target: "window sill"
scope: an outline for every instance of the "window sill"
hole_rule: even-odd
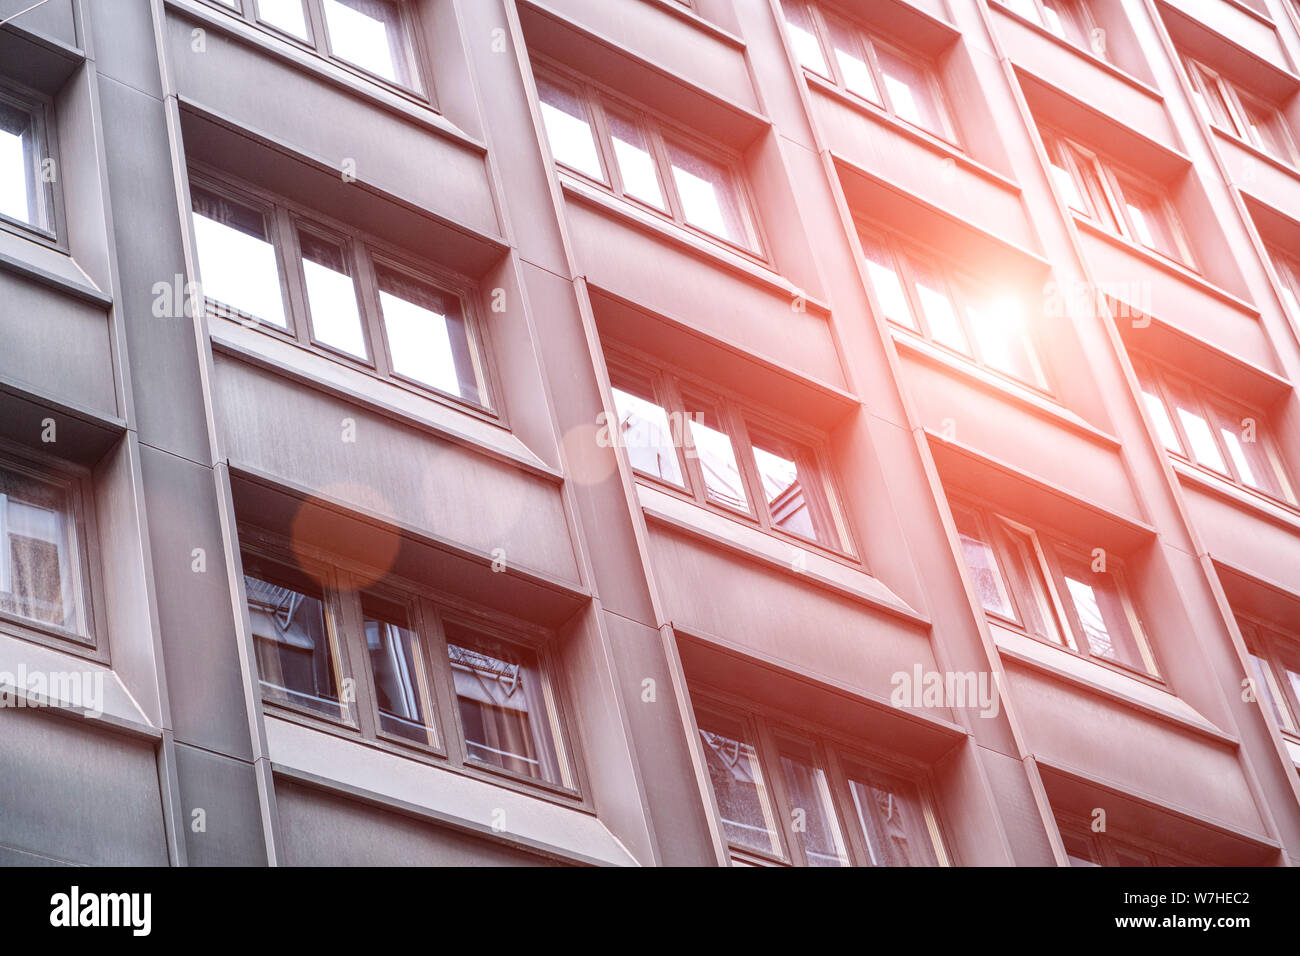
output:
[[[366,79],[363,74],[353,72],[315,53],[309,52],[267,30],[257,28],[232,12],[224,12],[200,0],[165,0],[165,4],[227,36],[254,46],[257,50],[326,81],[337,88],[367,100],[410,121],[420,124],[456,142],[486,155],[487,146],[449,121],[428,101],[415,94],[403,95],[379,82]]]
[[[1292,178],[1300,178],[1300,170],[1292,163],[1274,156],[1246,140],[1208,120],[1207,125],[1217,138],[1222,139],[1235,148],[1245,151],[1250,157],[1264,164],[1275,168]]]
[[[1211,282],[1187,265],[1176,262],[1109,231],[1079,213],[1071,211],[1071,217],[1076,225],[1088,233],[1141,259],[1148,264],[1193,286],[1208,295],[1256,319],[1260,316],[1259,310],[1253,305]]]
[[[970,360],[964,359],[934,344],[911,331],[889,322],[890,335],[899,346],[935,364],[976,382],[994,389],[1009,400],[1021,405],[1040,417],[1071,430],[1096,443],[1112,449],[1119,449],[1122,445],[1117,438],[1093,426],[1061,404],[1052,395],[1005,377]]]
[[[786,299],[802,298],[810,309],[827,317],[831,314],[829,305],[797,288],[778,272],[724,245],[706,238],[616,197],[557,166],[556,170],[564,193],[614,216],[631,226],[708,259],[714,264],[743,278],[763,284]]]
[[[37,238],[18,233],[6,227],[0,227],[0,270],[17,273],[55,290],[72,295],[86,302],[106,309],[112,306],[113,299],[97,287],[66,252],[50,246]]]
[[[1130,675],[1033,638],[988,619],[988,628],[1001,654],[1035,670],[1055,677],[1209,738],[1219,743],[1236,746],[1238,741],[1218,728],[1178,696],[1134,675]]]
[[[1168,453],[1174,471],[1179,477],[1224,500],[1243,507],[1254,515],[1281,527],[1300,537],[1300,508],[1244,488],[1216,474]]]
[[[662,490],[637,481],[636,488],[639,504],[648,518],[711,544],[716,545],[796,578],[801,578],[860,602],[883,610],[916,624],[929,627],[929,621],[896,595],[879,580],[865,571],[821,553],[812,546],[802,547],[790,541],[748,526]]]
[[[420,427],[441,437],[553,482],[560,483],[564,475],[548,466],[502,424],[488,421],[458,407],[434,399],[327,358],[284,339],[245,326],[234,320],[209,317],[207,321],[214,349],[277,375],[285,376],[405,424]]]
[[[635,866],[637,862],[589,809],[560,805],[550,800],[379,749],[270,715],[265,720],[269,757],[275,774],[493,841],[510,843],[524,850],[567,861],[594,865]],[[509,828],[498,833],[484,807],[503,810]]]

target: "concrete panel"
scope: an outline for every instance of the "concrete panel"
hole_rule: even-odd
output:
[[[96,865],[166,865],[168,859],[154,744],[97,730],[91,721],[76,722],[36,711],[5,708],[0,715],[0,845],[78,863]]]
[[[1192,520],[1209,555],[1264,580],[1273,581],[1293,590],[1300,590],[1300,528],[1293,517],[1284,522],[1271,521],[1247,511],[1224,497],[1213,493],[1198,481],[1184,477],[1182,481],[1185,499],[1192,515]]]
[[[247,866],[266,859],[266,850],[259,824],[261,814],[254,768],[251,764],[178,743],[175,749],[188,865],[205,866]],[[202,819],[202,829],[196,832],[196,822]],[[196,819],[195,810],[203,813]]]
[[[312,391],[278,376],[226,358],[218,358],[214,388],[221,447],[232,463],[274,476],[408,527],[484,554],[503,547],[512,566],[531,569],[576,582],[577,570],[558,485],[466,448],[417,431],[323,393]],[[355,422],[355,441],[345,440],[345,418]]]
[[[15,27],[50,37],[70,46],[79,46],[76,34],[73,0],[50,0],[33,8],[33,0],[0,0],[0,22],[12,19]],[[95,6],[100,0],[96,0],[87,6]]]

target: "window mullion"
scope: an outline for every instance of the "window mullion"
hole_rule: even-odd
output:
[[[282,279],[285,283],[285,292],[289,301],[289,331],[301,345],[311,346],[311,325],[307,303],[306,284],[301,251],[298,241],[294,217],[286,207],[277,204],[271,208],[273,227],[276,237],[276,246],[282,262]]]
[[[357,725],[362,735],[368,739],[376,739],[378,729],[377,698],[365,635],[364,620],[360,595],[353,576],[337,572],[334,576],[334,587],[325,588],[328,617],[336,620],[340,631],[337,642],[339,662],[336,666],[342,671],[342,661],[348,657],[355,661],[351,675],[355,692],[352,704],[356,709]],[[338,685],[341,690],[347,686],[342,676]],[[348,695],[342,694],[345,702]]]
[[[759,474],[752,444],[750,440],[741,410],[733,402],[724,399],[718,402],[724,428],[733,446],[742,483],[753,505],[753,513],[759,524],[764,530],[771,531],[773,527],[763,484]]]
[[[680,197],[662,131],[658,124],[650,122],[642,113],[642,119],[646,121],[645,130],[664,184],[666,201],[669,213],[674,222],[684,226],[686,222],[684,206]]]
[[[1039,575],[1045,589],[1051,606],[1048,610],[1055,613],[1062,638],[1068,647],[1076,652],[1087,653],[1086,649],[1080,647],[1079,638],[1081,634],[1080,626],[1063,598],[1059,584],[1056,564],[1044,543],[1036,531],[1025,529],[1032,548],[1031,557],[1037,562]]]
[[[384,326],[378,290],[378,280],[369,250],[361,240],[350,236],[348,241],[355,270],[354,283],[358,296],[363,328],[370,340],[370,349],[376,373],[385,378],[392,377],[393,364],[387,332]]]
[[[321,56],[333,57],[331,50],[331,42],[325,19],[322,0],[302,0],[305,6],[312,46]]]
[[[679,460],[687,492],[700,504],[707,502],[707,488],[697,454],[693,451],[694,443],[684,397],[677,379],[665,373],[653,375],[652,385],[668,416],[673,443],[678,450]]]
[[[582,87],[579,93],[587,109],[596,146],[605,169],[607,182],[616,195],[626,198],[626,194],[621,169],[618,164],[617,156],[609,126],[607,111],[601,97],[588,87]]]
[[[823,60],[826,64],[831,81],[838,87],[844,89],[846,85],[836,57],[829,27],[822,12],[816,5],[809,3],[803,6],[809,15],[814,28],[815,37],[821,48]]]
[[[785,850],[785,858],[795,866],[804,867],[808,865],[805,851],[793,828],[793,807],[782,772],[779,747],[765,721],[753,715],[749,721],[754,737],[758,760],[770,793],[772,809],[777,818],[775,822]]]
[[[450,663],[447,641],[441,615],[430,599],[421,598],[418,603],[419,642],[426,648],[429,667],[430,685],[435,707],[431,714],[436,713],[441,730],[440,739],[449,760],[455,765],[462,766],[466,763],[465,731],[461,723],[453,674]]]

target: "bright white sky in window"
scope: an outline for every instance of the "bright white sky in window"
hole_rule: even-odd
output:
[[[325,0],[325,9],[330,35],[331,51],[340,58],[349,61],[393,82],[402,81],[393,57],[389,29],[399,29],[399,24],[388,24],[336,0]]]
[[[879,96],[874,78],[867,64],[859,57],[848,50],[836,47],[835,53],[847,89],[874,102],[878,102]]]
[[[1249,462],[1236,433],[1229,429],[1220,428],[1220,433],[1232,459],[1243,482],[1253,488],[1259,488],[1259,483],[1250,466]]]
[[[287,328],[276,258],[273,246],[264,240],[216,222],[196,213],[194,223],[203,296],[209,298],[281,328]]]
[[[548,102],[541,102],[541,109],[550,144],[555,160],[599,180],[602,176],[598,154],[589,126],[585,121]]]
[[[923,119],[921,111],[913,96],[912,90],[908,84],[896,77],[887,74],[883,77],[886,90],[895,113],[901,118],[918,125],[922,125]]]
[[[724,216],[714,184],[682,168],[678,165],[673,165],[673,172],[678,191],[681,198],[686,220],[692,224],[713,234],[734,241],[737,237],[732,235]]]
[[[636,127],[617,117],[610,116],[611,138],[626,194],[662,209],[664,205],[654,162],[645,146],[644,135]]]
[[[613,394],[619,418],[620,440],[628,452],[630,462],[635,469],[679,485],[682,480],[667,413],[659,405],[614,387]]]
[[[1093,654],[1109,658],[1115,658],[1115,651],[1111,637],[1108,632],[1094,589],[1085,583],[1066,576],[1065,580]]]
[[[1144,389],[1142,393],[1144,403],[1156,426],[1157,431],[1165,447],[1176,452],[1181,452],[1180,443],[1165,405],[1160,398]]]
[[[930,328],[931,337],[942,344],[966,352],[968,348],[965,337],[952,304],[945,293],[921,280],[917,280],[917,289],[918,297]]]
[[[302,0],[257,0],[259,17],[265,22],[302,39],[308,39],[308,33]]]
[[[380,290],[380,302],[395,372],[453,394],[461,393],[448,325],[444,316],[393,294]],[[476,395],[464,396],[476,400]]]
[[[1184,431],[1192,447],[1193,456],[1199,463],[1226,474],[1225,464],[1213,439],[1212,432],[1206,421],[1200,415],[1179,407],[1178,415]]]
[[[13,133],[0,126],[0,213],[24,222],[31,222],[32,215],[28,201],[28,187],[33,171],[28,166],[23,135]]]
[[[800,26],[787,20],[790,38],[800,64],[819,73],[826,75],[827,69],[819,41],[812,33]]]
[[[367,355],[365,342],[352,277],[305,258],[303,263],[314,334],[317,341],[361,358]]]
[[[689,418],[692,438],[710,496],[727,505],[741,509],[747,509],[747,499],[730,439],[726,434],[701,423],[696,417]]]

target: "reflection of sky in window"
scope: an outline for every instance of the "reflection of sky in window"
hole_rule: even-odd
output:
[[[1176,452],[1181,452],[1180,443],[1164,402],[1155,394],[1143,389],[1142,394],[1144,403],[1155,424],[1159,436],[1165,447]]]
[[[734,240],[736,238],[728,227],[718,195],[717,185],[702,178],[674,163],[673,170],[675,180],[687,221],[698,227],[723,238]]]
[[[339,57],[364,68],[390,81],[399,82],[403,80],[393,56],[393,41],[389,31],[401,29],[398,22],[389,23],[369,15],[340,0],[325,0],[325,11],[330,31],[330,43],[332,52]],[[376,8],[393,16],[397,11],[385,4]]]
[[[1007,599],[992,550],[986,543],[966,534],[961,534],[960,537],[964,558],[973,578],[984,609],[1008,617],[1012,616],[1012,610]]]
[[[453,394],[461,393],[448,325],[445,316],[390,292],[381,290],[379,296],[395,372]]]
[[[1053,162],[1050,167],[1055,182],[1058,188],[1064,196],[1068,207],[1082,213],[1087,214],[1088,210],[1074,178],[1067,169]]]
[[[951,302],[940,286],[919,278],[917,282],[917,292],[930,329],[931,337],[941,343],[964,352],[968,349],[962,329]]]
[[[835,47],[835,54],[845,85],[848,90],[874,102],[879,102],[879,96],[874,78],[866,62],[845,43],[836,42]]]
[[[802,5],[786,2],[784,6],[789,38],[800,64],[821,74],[826,76],[827,70],[820,43],[812,31],[807,11]]]
[[[258,14],[263,21],[302,39],[308,39],[308,31],[302,3],[302,0],[258,0]]]
[[[363,359],[367,353],[353,282],[350,275],[309,259],[304,254],[303,265],[315,338],[320,342]]]
[[[770,507],[772,520],[774,524],[788,531],[811,538],[817,538],[796,462],[754,445],[753,449],[756,465],[761,479],[766,500]]]
[[[616,116],[609,116],[609,122],[612,141],[625,192],[631,196],[662,209],[664,205],[654,162],[646,147],[644,135],[637,127]]]
[[[1251,468],[1245,452],[1240,443],[1237,434],[1230,429],[1220,428],[1220,433],[1243,482],[1252,487],[1259,487],[1258,480]]]
[[[619,439],[627,450],[632,468],[679,485],[682,481],[678,462],[673,445],[671,430],[667,414],[660,406],[614,387],[613,392],[619,419]]]
[[[29,185],[35,170],[28,166],[26,135],[27,130],[26,117],[0,103],[0,213],[24,222],[32,222],[33,214],[29,206],[28,195]]]
[[[1131,203],[1126,203],[1126,208],[1138,239],[1142,244],[1152,248],[1156,247],[1156,240],[1143,209]]]
[[[747,509],[747,500],[730,439],[726,434],[701,423],[696,417],[689,418],[693,443],[703,472],[709,495],[723,504],[743,510]]]
[[[587,122],[550,102],[541,102],[541,110],[550,145],[556,160],[594,178],[601,178],[601,168],[594,140]]]
[[[909,85],[897,77],[886,74],[884,78],[885,87],[895,112],[902,118],[920,126],[923,117]]]
[[[1193,455],[1199,463],[1226,474],[1226,466],[1214,441],[1211,430],[1204,418],[1197,414],[1184,408],[1178,408],[1178,417],[1191,445]]]
[[[287,326],[274,247],[262,238],[217,222],[196,212],[193,216],[203,296],[282,328]]]
[[[1092,652],[1098,656],[1115,657],[1115,651],[1111,637],[1108,631],[1094,590],[1091,586],[1067,576],[1065,580]]]
[[[1018,302],[1009,297],[986,305],[968,306],[967,313],[980,346],[982,360],[990,366],[1029,383],[1035,379],[1033,364],[1028,352],[1027,335],[1022,309]]]

